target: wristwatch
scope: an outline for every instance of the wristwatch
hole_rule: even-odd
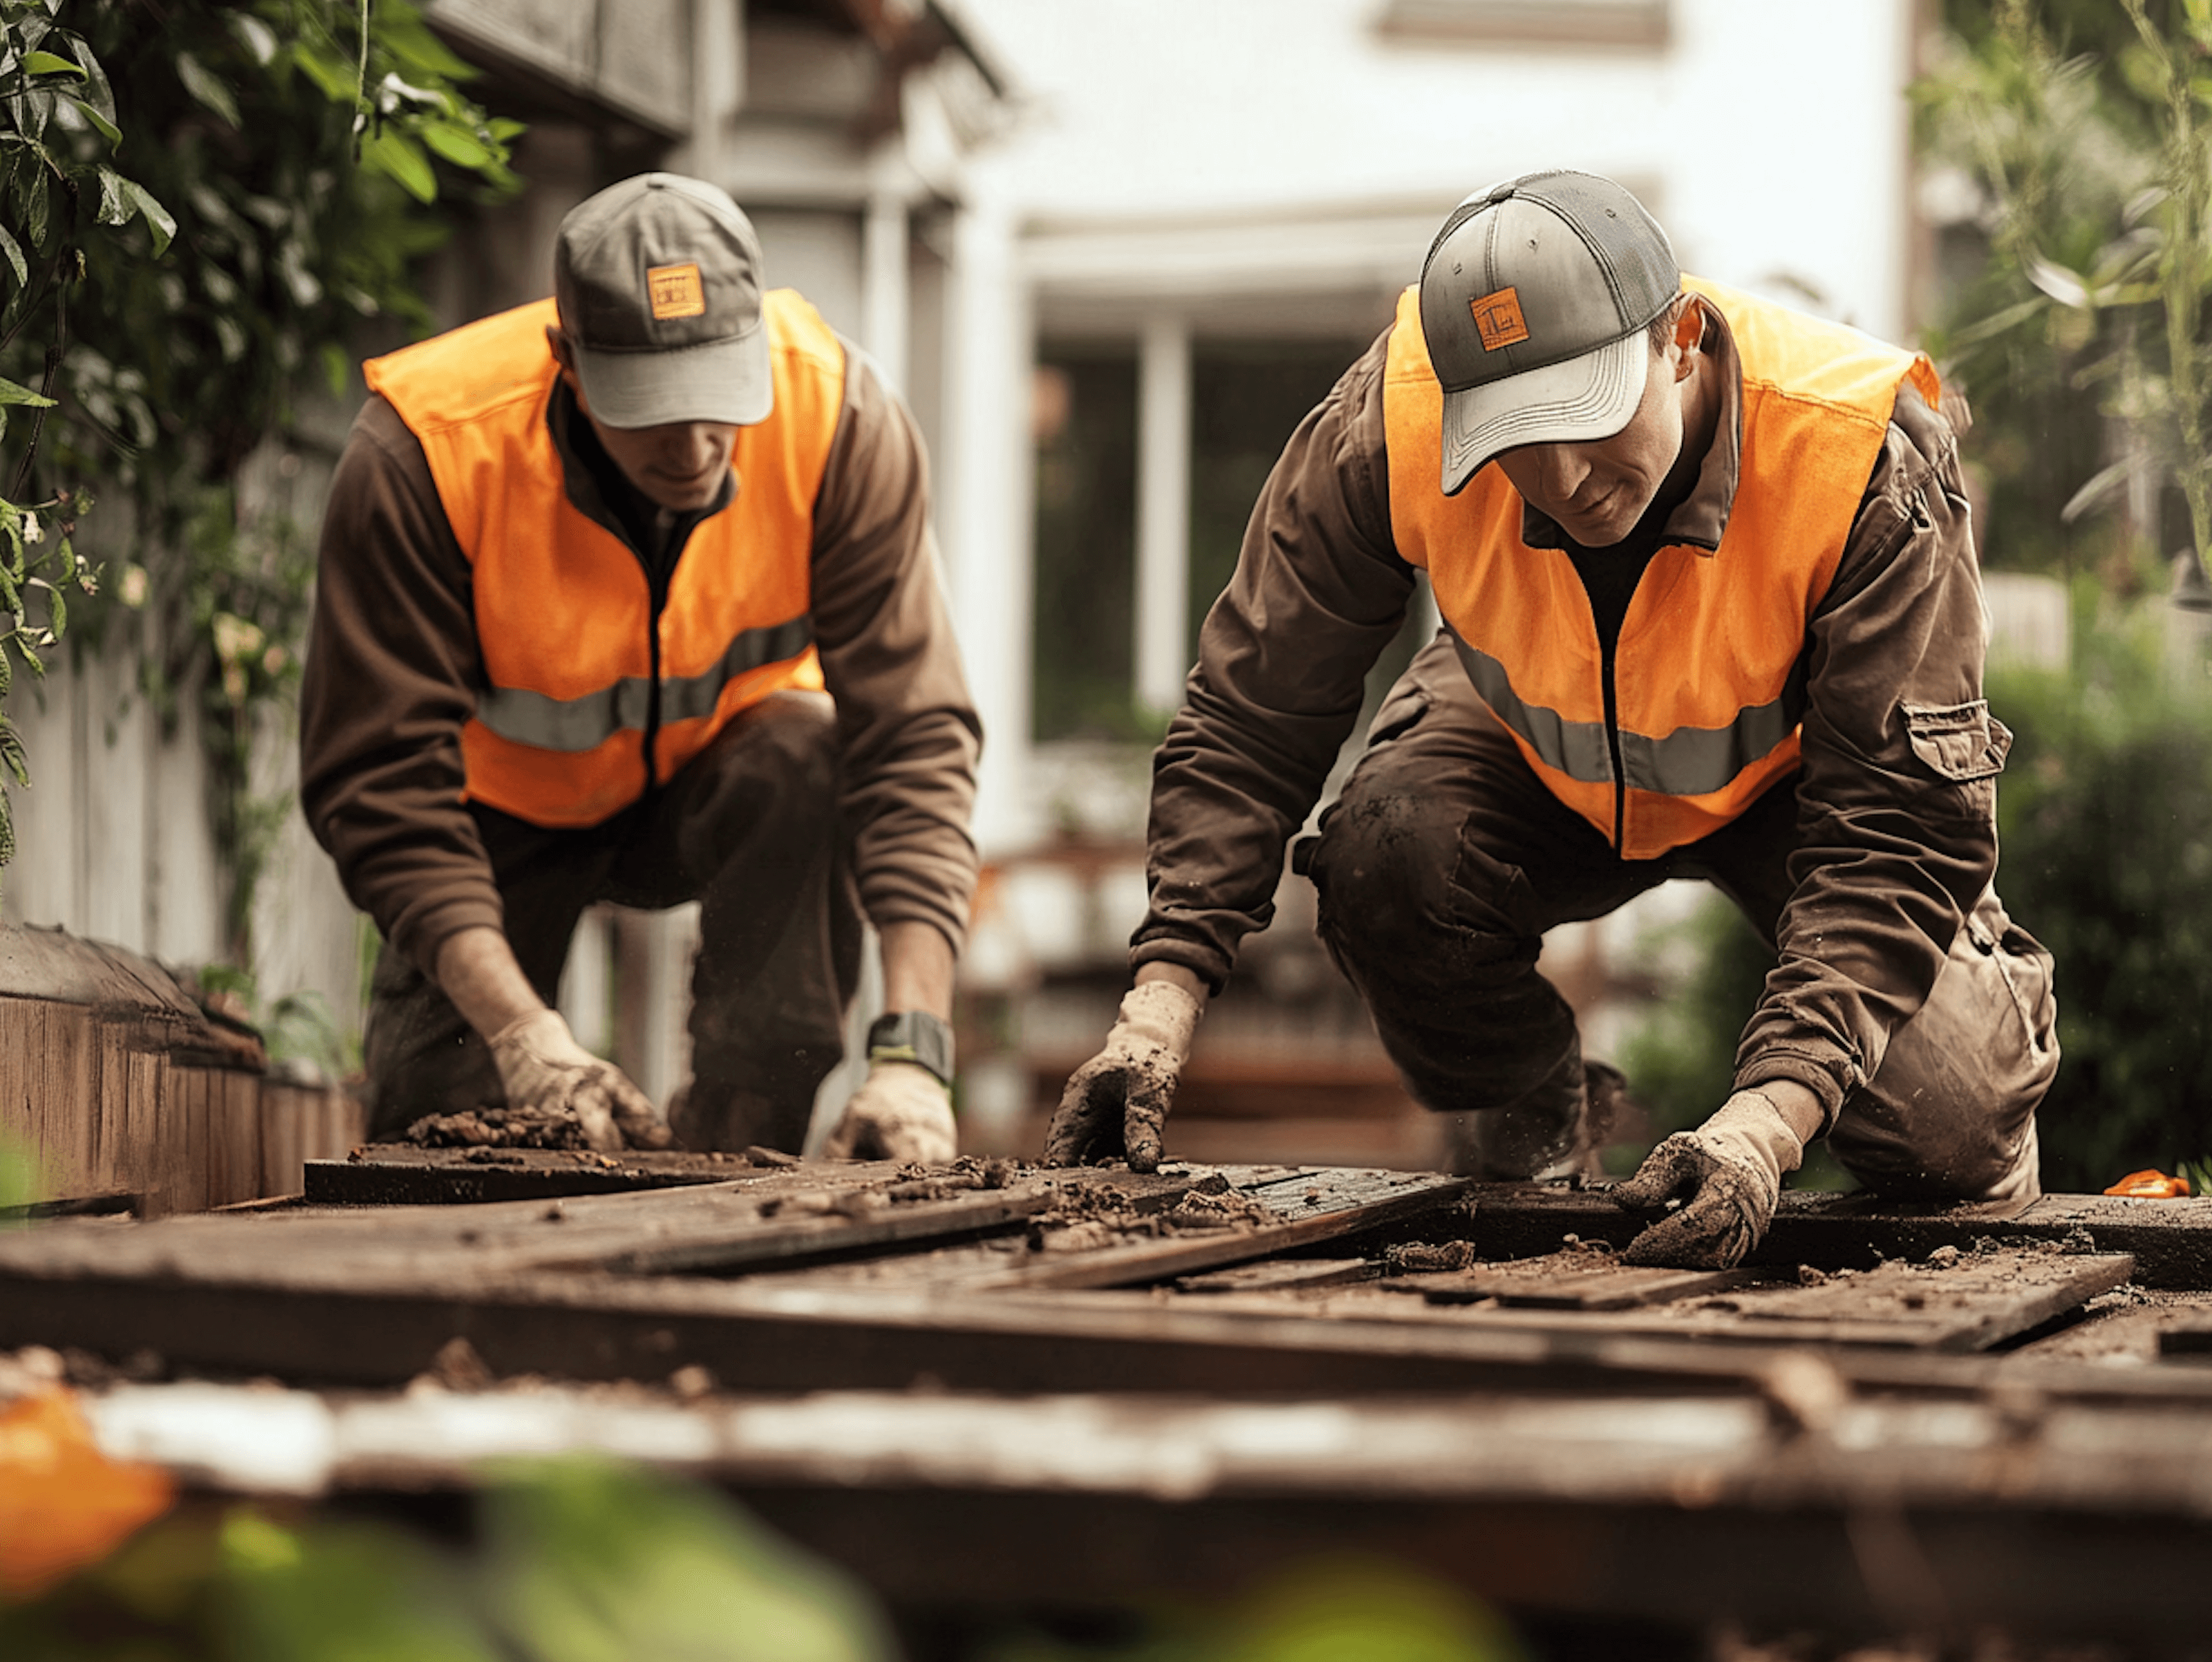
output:
[[[867,1036],[869,1062],[894,1061],[917,1063],[949,1087],[952,1083],[954,1068],[954,1038],[949,1025],[926,1011],[885,1012],[871,1025]]]

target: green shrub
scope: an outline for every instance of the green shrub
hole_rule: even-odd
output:
[[[2142,1166],[2172,1171],[2177,1161],[2212,1153],[2212,1052],[2205,1018],[2212,991],[2212,707],[2198,661],[2192,673],[2177,673],[2160,649],[2167,610],[2156,605],[2090,618],[2078,634],[2072,673],[2006,672],[1991,677],[1991,701],[2018,736],[2000,792],[2001,891],[2013,916],[2051,948],[2057,962],[2062,1068],[2039,1116],[2046,1188],[2095,1191]]]

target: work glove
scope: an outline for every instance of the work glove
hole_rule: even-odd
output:
[[[957,1154],[957,1141],[949,1087],[927,1068],[915,1062],[886,1060],[874,1062],[865,1081],[851,1098],[840,1121],[823,1149],[827,1157],[839,1159],[884,1159],[933,1164],[951,1162]]]
[[[1048,1132],[1044,1159],[1048,1166],[1072,1166],[1124,1154],[1132,1172],[1154,1172],[1161,1159],[1164,1123],[1203,1007],[1196,998],[1170,981],[1157,980],[1138,984],[1123,998],[1103,1050],[1072,1075]]]
[[[647,1098],[614,1065],[582,1048],[557,1010],[542,1008],[508,1024],[488,1040],[510,1110],[550,1119],[573,1117],[580,1125],[587,1147],[605,1153],[626,1148],[656,1149],[672,1147],[672,1136]]]
[[[1763,1239],[1778,1204],[1782,1176],[1799,1166],[1810,1128],[1802,1134],[1764,1093],[1747,1089],[1736,1092],[1698,1129],[1670,1135],[1655,1147],[1632,1178],[1611,1190],[1617,1203],[1649,1223],[1622,1256],[1628,1264],[1692,1269],[1735,1267]]]

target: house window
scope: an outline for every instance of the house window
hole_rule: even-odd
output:
[[[1136,479],[1138,359],[1134,345],[1042,348],[1033,381],[1035,557],[1032,733],[1040,742],[1082,738],[1133,740],[1141,738],[1132,690]]]
[[[1085,740],[1151,744],[1158,739],[1160,712],[1145,712],[1135,686],[1139,357],[1137,344],[1045,344],[1041,349],[1032,387],[1036,478],[1032,734],[1040,742]],[[1189,387],[1188,559],[1182,618],[1182,665],[1195,661],[1200,626],[1234,572],[1246,527],[1267,478],[1292,433],[1369,343],[1349,337],[1281,340],[1196,340],[1191,348]],[[1384,668],[1402,667],[1401,654]]]

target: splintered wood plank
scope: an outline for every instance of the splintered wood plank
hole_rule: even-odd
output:
[[[737,1154],[634,1151],[608,1155],[588,1151],[526,1148],[425,1148],[403,1144],[375,1144],[356,1149],[343,1158],[313,1160],[304,1168],[305,1198],[318,1204],[375,1205],[447,1204],[637,1192],[660,1188],[724,1181],[757,1172],[785,1169],[798,1163],[788,1157],[756,1162]]]
[[[1463,1318],[1487,1325],[1612,1334],[1672,1334],[1770,1343],[1895,1347],[1946,1352],[1981,1350],[2034,1327],[2129,1280],[2133,1261],[2124,1254],[2069,1254],[2039,1246],[2022,1250],[1999,1249],[1925,1264],[1892,1263],[1869,1271],[1840,1273],[1808,1287],[1752,1282],[1715,1294],[1693,1295],[1668,1304],[1632,1310],[1572,1312],[1483,1305],[1463,1308]]]
[[[1598,1311],[1633,1309],[1715,1293],[1744,1285],[1761,1272],[1748,1270],[1689,1270],[1623,1265],[1601,1255],[1571,1251],[1543,1257],[1401,1279],[1401,1283],[1433,1304],[1468,1304],[1491,1299],[1507,1307]]]
[[[973,1239],[1070,1210],[1085,1217],[1097,1212],[1101,1191],[1111,1195],[1110,1206],[1144,1218],[1180,1208],[1198,1179],[1180,1170],[1152,1175],[1024,1170],[1000,1161],[908,1178],[894,1163],[815,1162],[774,1171],[745,1184],[744,1192],[755,1216],[711,1227],[690,1221],[665,1239],[596,1255],[596,1267],[631,1274],[699,1273],[732,1275]],[[674,1214],[682,1190],[653,1196],[661,1209]],[[550,1267],[575,1264],[577,1258],[538,1258],[532,1263]],[[945,1257],[964,1266],[975,1261],[955,1249]],[[896,1259],[884,1280],[902,1280]]]
[[[1049,1233],[1035,1241],[1028,1261],[963,1284],[978,1290],[1033,1291],[1117,1288],[1172,1279],[1443,1210],[1459,1199],[1468,1186],[1467,1179],[1443,1175],[1330,1168],[1252,1175],[1227,1167],[1216,1193],[1198,1190],[1160,1217],[1149,1238],[1131,1239],[1133,1232],[1102,1220],[1103,1227],[1076,1227],[1058,1239]]]
[[[2090,1195],[2050,1194],[2028,1202],[1904,1202],[1876,1195],[1785,1191],[1768,1235],[1748,1263],[1758,1267],[1871,1269],[1885,1259],[1922,1259],[1947,1245],[1966,1252],[1984,1238],[2014,1245],[2039,1241],[2069,1242],[2080,1250],[2126,1253],[2136,1259],[2136,1283],[2151,1290],[2212,1290],[2212,1197],[2152,1200]],[[1484,1184],[1472,1190],[1473,1218],[1458,1231],[1486,1261],[1526,1258],[1553,1251],[1570,1240],[1603,1241],[1625,1249],[1642,1226],[1611,1200],[1608,1185]]]
[[[1370,1282],[1382,1272],[1382,1266],[1374,1259],[1362,1258],[1266,1260],[1181,1278],[1175,1283],[1177,1293],[1212,1296],[1252,1293],[1295,1293],[1330,1289]]]
[[[634,1274],[699,1272],[720,1274],[988,1233],[1022,1222],[1055,1204],[1057,1194],[1040,1184],[933,1198],[927,1196],[900,1196],[878,1190],[854,1189],[827,1196],[808,1193],[750,1199],[751,1215],[687,1231],[680,1239],[598,1252],[589,1261],[606,1269]],[[566,1257],[535,1260],[541,1267],[556,1268],[586,1262]]]
[[[2130,1280],[2135,1262],[2125,1254],[2070,1254],[2032,1249],[1996,1251],[1961,1256],[1949,1263],[1889,1263],[1846,1279],[1836,1276],[1817,1285],[1768,1290],[1744,1297],[1740,1308],[1746,1323],[1790,1328],[1809,1338],[1849,1342],[1906,1345],[1948,1351],[1979,1350],[2032,1328]]]
[[[249,1220],[174,1219],[104,1244],[63,1234],[0,1243],[0,1257],[213,1282],[240,1276],[301,1287],[327,1287],[360,1274],[477,1282],[526,1271],[586,1269],[642,1274],[698,1272],[719,1275],[957,1239],[1018,1227],[1034,1215],[1067,1206],[1102,1184],[1095,1175],[973,1166],[911,1179],[894,1162],[821,1162],[726,1182],[621,1195],[456,1206],[337,1209]],[[1121,1178],[1113,1185],[1117,1208],[1171,1206],[1192,1184],[1190,1178]]]

